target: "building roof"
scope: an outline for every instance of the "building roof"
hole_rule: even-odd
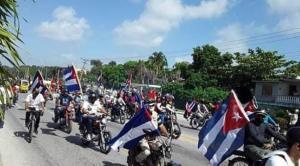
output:
[[[300,79],[279,79],[277,80],[255,80],[252,82],[259,83],[274,83],[283,82],[287,82],[300,83]]]

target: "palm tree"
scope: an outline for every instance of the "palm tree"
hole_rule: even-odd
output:
[[[167,60],[165,56],[162,52],[155,52],[151,55],[153,56],[150,56],[148,61],[151,66],[151,67],[154,71],[155,75],[158,76],[163,72],[161,71],[165,68],[164,67],[168,65]]]
[[[19,22],[17,8],[17,1],[15,0],[1,0],[0,3],[0,56],[13,66],[18,70],[19,70],[19,63],[23,63],[16,49],[18,47],[17,43],[22,42],[20,38],[19,37],[20,33],[19,32]],[[0,85],[6,88],[7,89],[9,89],[12,82],[15,78],[10,73],[7,68],[6,69],[3,65],[3,61],[0,61]],[[0,107],[0,123],[4,118],[4,116],[3,111]],[[3,104],[4,102],[4,94],[0,93],[0,99]]]

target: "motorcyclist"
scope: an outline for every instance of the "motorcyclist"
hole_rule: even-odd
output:
[[[142,163],[151,153],[151,151],[148,140],[147,141],[144,137],[140,142],[140,144],[141,152],[135,157],[136,161],[142,165]],[[153,121],[153,125],[159,128],[162,124],[159,121],[158,115],[156,111],[155,110],[155,101],[151,100],[147,102],[149,104],[146,106],[146,110],[151,114],[151,117]],[[160,131],[161,135],[168,135],[167,130],[162,130]],[[157,139],[154,143],[158,144]],[[155,141],[154,139],[153,141]]]
[[[81,113],[80,111],[81,107],[82,97],[80,91],[76,91],[78,92],[75,92],[73,97],[74,105],[75,110],[76,118],[78,121],[81,121]]]
[[[266,156],[266,162],[265,166],[296,166],[300,164],[299,162],[300,156],[300,127],[293,127],[289,129],[287,133],[287,149],[278,150],[271,153]]]
[[[209,111],[205,104],[203,103],[205,103],[204,99],[201,99],[198,104],[197,106],[197,110],[201,112],[202,114],[206,114],[210,112]]]
[[[257,110],[254,114],[254,119],[250,121],[250,123],[246,126],[245,135],[245,139],[244,150],[247,158],[251,159],[253,161],[262,160],[265,155],[269,153],[271,148],[273,147],[272,143],[269,138],[268,140],[268,135],[270,135],[279,140],[285,142],[285,138],[278,133],[273,130],[269,125],[264,123],[264,119],[266,115],[266,111],[264,110]]]
[[[82,134],[84,131],[84,127],[86,127],[88,133],[87,138],[89,140],[91,140],[92,128],[92,126],[93,122],[97,115],[101,115],[101,113],[107,114],[106,110],[104,109],[103,105],[100,104],[99,100],[97,100],[97,97],[95,93],[94,92],[90,93],[88,97],[88,101],[84,101],[82,107],[81,111],[83,115],[82,118],[82,123],[80,123],[80,125],[79,129]]]
[[[38,89],[36,88],[35,87],[32,91],[32,93],[27,96],[25,100],[25,105],[26,115],[25,122],[25,126],[28,126],[29,122],[30,114],[30,109],[35,109],[36,111],[34,112],[36,120],[35,126],[34,127],[34,131],[37,135],[38,132],[38,130],[40,119],[40,115],[43,114],[44,110],[44,102],[45,100],[42,94],[40,94]]]
[[[197,103],[195,99],[194,97],[193,99],[186,102],[185,109],[184,118],[188,119],[188,118],[191,114],[191,113],[196,111],[196,107],[194,107],[198,104]]]
[[[126,105],[126,104],[123,99],[121,93],[118,93],[116,98],[112,111],[113,109],[112,114],[115,115],[117,110],[121,108],[121,107]]]
[[[67,90],[65,89],[63,89],[62,92],[58,98],[57,97],[56,103],[56,107],[54,113],[55,113],[54,117],[54,121],[56,124],[59,119],[60,118],[64,116],[64,110],[65,108],[71,106],[69,105],[73,102],[73,98],[69,95]]]

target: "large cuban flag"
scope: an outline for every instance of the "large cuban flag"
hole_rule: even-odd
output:
[[[143,107],[140,112],[136,115],[129,121],[125,124],[123,128],[116,137],[115,137],[108,143],[113,150],[117,150],[119,147],[123,147],[126,149],[130,149],[136,146],[140,140],[144,137],[145,133],[144,133],[143,129],[149,129],[153,132],[157,134],[159,134],[159,132],[157,126],[154,122],[149,111],[146,110],[147,106],[143,106]]]
[[[69,92],[73,92],[80,91],[81,89],[80,87],[80,83],[78,78],[76,70],[74,66],[70,66],[70,67],[65,68],[63,73],[64,83],[64,84],[66,88]]]
[[[249,119],[245,111],[237,97],[234,91],[232,90],[230,95],[227,99],[222,105],[221,107],[205,125],[199,132],[199,138],[198,147],[201,152],[209,161],[211,165],[218,165],[228,157],[236,150],[241,147],[244,143],[244,132],[245,132],[244,128],[249,121]]]
[[[46,93],[48,89],[47,88],[44,83],[44,80],[41,73],[39,72],[41,71],[37,71],[33,79],[30,90],[31,91],[36,88],[38,88],[39,89],[41,94],[42,94]]]

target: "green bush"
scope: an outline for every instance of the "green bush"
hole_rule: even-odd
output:
[[[207,102],[214,102],[225,99],[228,94],[228,91],[225,91],[219,88],[210,87],[206,88],[197,88],[189,90],[186,89],[185,90],[183,85],[178,83],[167,83],[162,87],[163,91],[163,94],[167,93],[171,93],[175,97],[175,101],[176,107],[180,109],[184,109],[185,107],[185,103],[190,99],[194,98],[199,99],[197,100],[203,99]]]

